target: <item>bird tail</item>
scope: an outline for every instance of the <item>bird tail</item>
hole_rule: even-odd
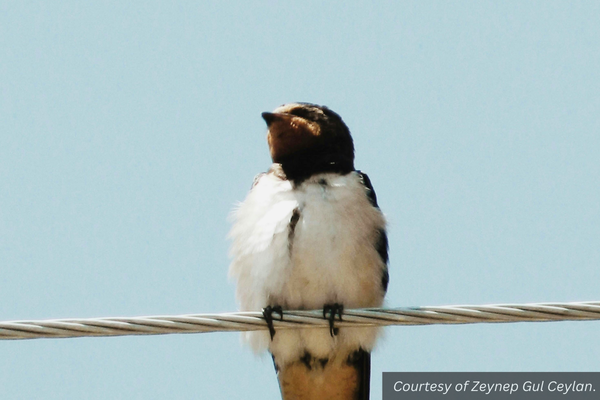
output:
[[[279,368],[277,372],[281,392],[283,400],[319,400],[323,399],[334,400],[368,400],[370,389],[370,353],[361,349],[354,352],[344,360],[310,360],[308,355],[297,361]]]

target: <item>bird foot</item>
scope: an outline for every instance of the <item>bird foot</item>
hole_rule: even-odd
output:
[[[323,310],[323,317],[329,321],[330,335],[333,337],[338,334],[339,329],[334,327],[334,323],[336,315],[338,315],[340,322],[342,319],[342,315],[344,307],[343,305],[336,303],[332,304],[328,304],[324,305]]]
[[[272,341],[276,332],[273,325],[273,313],[279,314],[279,320],[282,321],[283,319],[283,312],[281,306],[268,306],[262,309],[262,313],[268,327],[271,339]]]

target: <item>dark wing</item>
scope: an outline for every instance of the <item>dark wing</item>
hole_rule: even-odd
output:
[[[367,196],[371,203],[374,207],[379,208],[377,201],[377,197],[370,180],[367,174],[357,170],[356,172],[357,172],[365,188],[365,189]]]
[[[385,266],[382,272],[382,287],[385,293],[387,290],[389,281],[388,260],[389,262],[388,250],[389,248],[387,235],[385,229],[379,229],[379,235],[378,240],[376,244],[376,248]]]
[[[382,272],[382,285],[384,292],[387,291],[389,280],[388,264],[389,258],[388,250],[389,248],[387,234],[385,229],[380,229],[377,241],[375,245],[378,253],[385,266]],[[367,197],[373,206],[379,209],[377,201],[377,197],[369,178],[366,174],[360,171],[356,171],[361,179],[364,186]]]

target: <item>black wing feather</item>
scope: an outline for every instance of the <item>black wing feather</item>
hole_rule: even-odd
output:
[[[364,173],[361,171],[356,171],[360,177],[365,188],[367,196],[371,203],[374,207],[379,208],[377,201],[377,197],[370,180],[368,176]]]
[[[389,257],[388,251],[389,247],[387,235],[385,229],[380,229],[377,241],[375,245],[378,253],[385,266],[382,272],[382,287],[385,293],[388,287],[389,279],[388,265]],[[375,191],[367,174],[360,171],[356,171],[359,175],[364,186],[366,194],[373,207],[379,208]]]

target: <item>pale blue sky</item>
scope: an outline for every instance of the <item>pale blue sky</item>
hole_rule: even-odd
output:
[[[354,134],[358,167],[369,174],[390,222],[390,267],[389,306],[600,300],[600,5],[596,1],[464,2],[154,2],[5,2],[0,3],[0,266],[0,320],[218,312],[235,311],[234,288],[227,278],[227,213],[245,196],[255,174],[270,167],[261,113],[288,101],[325,103],[342,116]],[[279,398],[275,374],[269,357],[257,357],[240,345],[237,333],[146,337],[0,341],[0,399]],[[372,398],[380,398],[381,371],[600,371],[599,322],[389,328],[373,357]]]

